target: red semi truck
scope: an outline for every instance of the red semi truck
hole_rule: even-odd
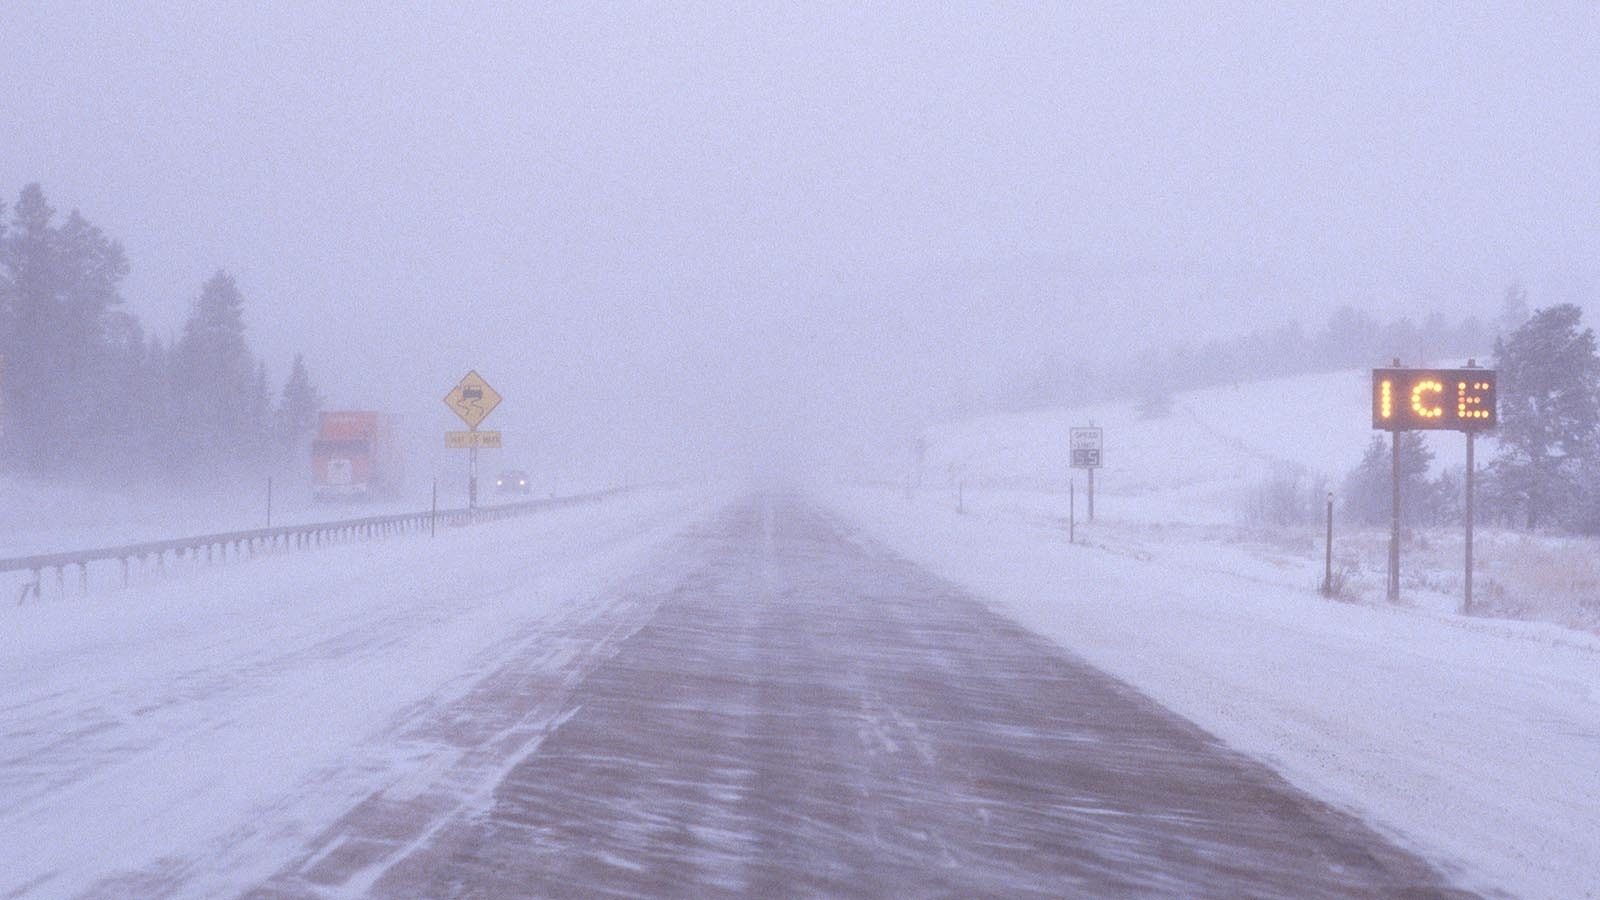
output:
[[[318,434],[312,445],[311,455],[314,497],[324,500],[347,499],[386,499],[398,496],[403,482],[403,460],[399,447],[395,423],[392,417],[373,411],[321,412]]]

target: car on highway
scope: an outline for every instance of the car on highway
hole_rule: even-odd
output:
[[[500,473],[496,480],[495,486],[498,494],[531,494],[533,489],[529,478],[526,472],[521,470],[505,470]]]

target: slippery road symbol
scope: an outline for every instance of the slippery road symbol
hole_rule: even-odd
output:
[[[469,428],[475,428],[498,406],[502,398],[476,371],[470,371],[444,398],[444,401]]]

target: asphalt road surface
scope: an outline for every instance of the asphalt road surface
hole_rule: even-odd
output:
[[[381,868],[329,865],[327,848],[264,885],[257,897],[360,893],[381,897],[835,896],[898,897],[944,896],[1403,897],[1456,896],[1439,872],[1350,817],[1309,797],[1127,686],[990,611],[982,603],[864,541],[796,498],[779,495],[737,505],[682,540],[685,568],[639,604],[638,626],[564,691],[562,715],[534,749],[505,771],[485,804],[422,829],[395,826],[393,817],[368,816],[358,830],[390,854]],[[348,822],[338,842],[351,847]]]

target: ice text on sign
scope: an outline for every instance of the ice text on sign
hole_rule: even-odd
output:
[[[1490,430],[1496,426],[1496,372],[1488,369],[1445,369],[1373,369],[1373,428],[1392,431],[1417,430],[1450,430],[1469,431]]]

